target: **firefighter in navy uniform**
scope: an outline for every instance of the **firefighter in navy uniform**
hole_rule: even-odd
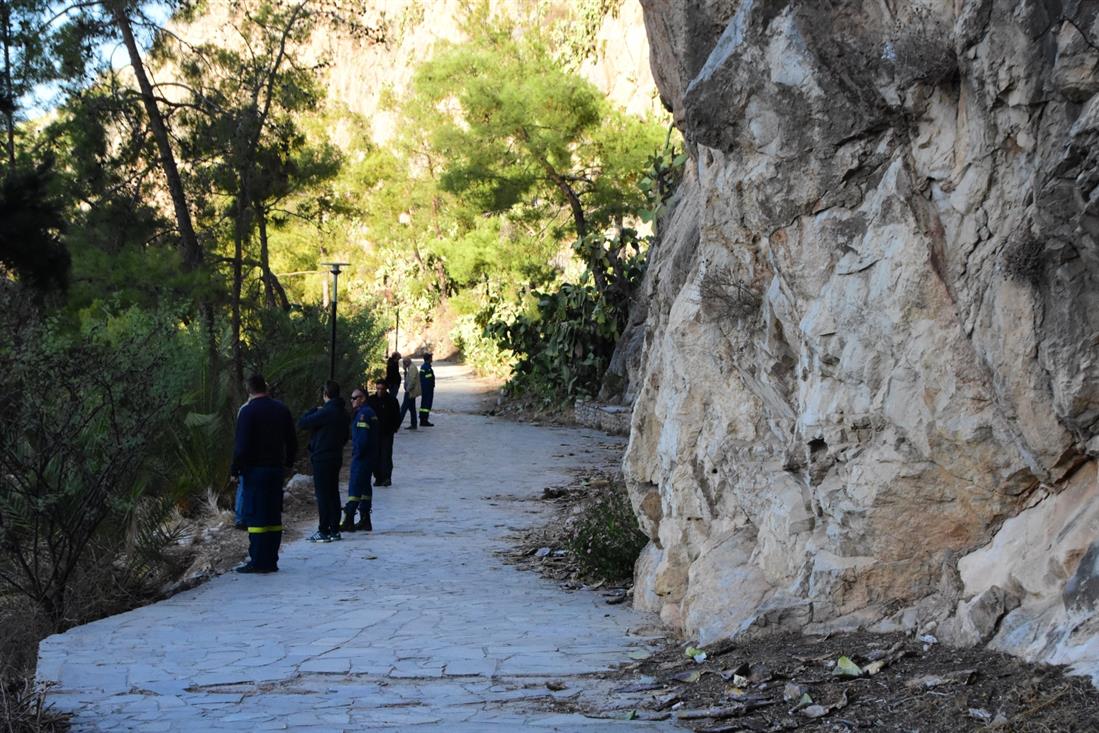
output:
[[[371,517],[372,501],[371,475],[373,465],[377,463],[378,437],[381,430],[377,416],[366,401],[366,390],[360,387],[353,391],[351,397],[352,412],[351,429],[352,451],[348,489],[349,498],[344,508],[344,517],[341,529],[346,532],[360,531],[372,531]],[[356,510],[359,514],[359,522],[355,522]]]
[[[282,535],[283,482],[284,470],[291,468],[298,448],[293,419],[287,407],[267,394],[267,385],[262,375],[254,374],[246,381],[250,399],[239,411],[235,435],[231,475],[243,484],[241,507],[242,519],[249,533],[249,561],[235,569],[242,573],[269,573],[278,571],[278,553]]]
[[[421,388],[421,401],[419,410],[420,416],[420,425],[429,427],[434,425],[429,419],[431,409],[433,402],[433,396],[435,385],[435,377],[432,366],[432,353],[424,353],[422,365],[419,371],[419,377]]]

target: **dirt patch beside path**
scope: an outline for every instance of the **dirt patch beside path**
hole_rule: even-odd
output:
[[[935,637],[853,632],[822,637],[785,634],[696,648],[687,641],[669,640],[649,656],[624,665],[611,675],[621,695],[597,704],[555,701],[554,709],[596,717],[643,720],[674,720],[693,730],[720,733],[739,731],[1068,731],[1099,731],[1099,693],[1086,678],[1067,676],[1064,668],[1030,664],[1011,656],[982,649],[955,649],[939,643]],[[566,591],[596,591],[610,603],[632,602],[632,583],[628,580],[608,581],[585,572],[568,548],[569,526],[593,484],[620,479],[611,465],[603,470],[581,473],[569,484],[545,488],[541,500],[553,508],[546,524],[511,536],[513,547],[501,554],[507,562],[556,581]]]

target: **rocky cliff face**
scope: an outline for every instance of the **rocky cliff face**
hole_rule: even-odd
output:
[[[637,602],[703,643],[723,635],[783,629],[860,627],[920,629],[959,644],[985,643],[1035,659],[1071,664],[1099,678],[1099,263],[1099,20],[1095,3],[1048,0],[935,0],[922,4],[847,0],[642,0],[656,81],[694,156],[647,275],[647,312],[638,315],[630,393],[637,395],[625,470],[650,543],[638,564]]]

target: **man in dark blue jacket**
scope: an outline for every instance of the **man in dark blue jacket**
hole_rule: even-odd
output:
[[[311,431],[309,443],[310,457],[313,469],[315,490],[319,519],[318,531],[308,538],[311,542],[329,542],[341,539],[340,532],[340,505],[339,478],[344,446],[349,438],[348,427],[348,418],[337,382],[330,380],[324,384],[323,392],[324,404],[308,411],[298,421],[298,428]]]
[[[344,509],[343,531],[351,532],[359,530],[372,531],[371,515],[372,499],[371,471],[377,460],[378,438],[380,430],[378,417],[366,401],[366,390],[360,387],[352,391],[351,400],[353,415],[351,421],[352,451],[348,491],[349,497]],[[359,523],[355,523],[355,512],[359,512]]]
[[[433,402],[433,396],[435,385],[435,377],[432,366],[432,353],[425,353],[423,356],[423,361],[419,371],[419,376],[421,387],[421,401],[419,410],[420,416],[420,425],[430,427],[435,425],[429,421],[430,412]]]
[[[376,380],[374,394],[367,397],[366,402],[374,412],[379,421],[378,449],[377,460],[373,465],[373,473],[377,486],[392,486],[394,436],[399,430],[402,422],[400,406],[395,397],[390,393],[384,380]]]
[[[250,399],[238,412],[231,475],[238,481],[242,481],[241,517],[249,532],[249,562],[235,569],[242,573],[269,573],[278,571],[278,552],[281,542],[284,469],[292,467],[297,448],[297,441],[292,417],[286,406],[268,395],[266,382],[260,374],[254,374],[246,381]]]

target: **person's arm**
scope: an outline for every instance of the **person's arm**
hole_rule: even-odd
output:
[[[326,421],[326,416],[321,408],[316,407],[309,410],[298,419],[297,426],[298,429],[309,430],[323,425]]]
[[[294,422],[291,414],[288,409],[284,409],[283,430],[283,437],[286,455],[285,454],[286,467],[289,469],[293,467],[297,452],[297,437]]]
[[[382,428],[381,421],[376,413],[372,412],[370,419],[370,434],[368,451],[369,459],[372,465],[377,465],[379,450],[380,436],[380,432]]]
[[[239,476],[243,467],[244,454],[250,440],[251,424],[251,411],[242,410],[238,414],[238,419],[235,434],[233,456],[230,471],[231,476],[235,477]]]

